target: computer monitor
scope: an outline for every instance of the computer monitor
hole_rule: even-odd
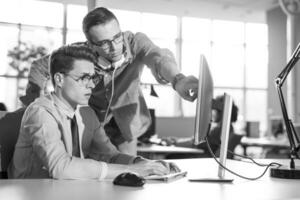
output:
[[[196,110],[195,124],[194,133],[194,144],[196,145],[203,142],[207,142],[207,135],[209,134],[211,121],[212,117],[213,95],[213,80],[209,68],[208,64],[204,55],[200,55],[200,64],[198,88],[198,92]],[[221,143],[219,163],[220,163],[218,170],[215,177],[203,177],[189,178],[190,181],[219,181],[230,182],[234,179],[225,179],[225,172],[224,168],[226,165],[227,152],[228,142],[230,128],[232,105],[232,97],[225,93],[224,96],[224,103],[221,105],[214,105],[216,106],[220,106],[223,111],[222,119],[221,132]]]
[[[210,130],[210,126],[212,117],[212,113],[213,93],[213,81],[208,64],[204,55],[200,55],[200,64],[198,80],[199,80],[198,85],[198,92],[196,108],[196,113],[194,126],[194,145],[197,145],[201,143],[205,142],[205,139],[208,134]]]

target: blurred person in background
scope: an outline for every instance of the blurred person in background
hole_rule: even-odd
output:
[[[213,153],[218,154],[220,147],[221,143],[221,139],[222,123],[223,115],[224,95],[218,96],[213,100],[214,102],[212,108],[212,119],[211,128],[207,137],[207,141],[209,144]],[[195,148],[203,149],[204,153],[198,156],[203,157],[212,157],[208,149],[206,142],[201,143],[196,146],[194,144],[194,137],[182,138],[176,138],[170,137],[168,138],[163,138],[162,141],[165,145],[173,145],[182,147]],[[238,143],[239,143],[242,136],[235,134],[234,125],[238,118],[238,108],[234,101],[232,105],[231,120],[229,132],[228,147],[232,152]],[[171,155],[166,158],[170,159],[189,158],[195,155],[190,155],[182,154],[178,155],[174,154],[176,155]],[[228,156],[232,158],[232,155]]]

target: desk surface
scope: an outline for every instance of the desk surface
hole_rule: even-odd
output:
[[[181,147],[171,146],[164,146],[152,144],[153,145],[146,145],[138,146],[137,149],[138,152],[149,153],[203,153],[204,151],[200,149],[192,148]]]
[[[233,183],[211,183],[189,182],[187,177],[169,183],[161,182],[151,182],[147,183],[141,188],[136,188],[120,186],[114,186],[111,180],[100,181],[92,180],[52,180],[48,179],[40,180],[0,180],[0,199],[29,200],[63,200],[67,199],[78,200],[86,199],[91,200],[112,200],[116,199],[129,200],[166,200],[170,199],[174,200],[191,199],[235,200],[246,199],[252,200],[284,199],[300,199],[300,189],[299,191],[300,180],[290,180],[271,178],[268,173],[262,178],[255,181],[246,180],[235,177]],[[182,169],[188,171],[188,177],[199,176],[211,176],[217,174],[217,165],[213,159],[183,159],[185,160],[174,160]],[[230,160],[227,160],[227,167],[246,176],[258,176],[264,169],[248,163]],[[288,160],[280,160],[281,163],[288,163]],[[264,160],[264,162],[269,162],[272,160]],[[297,164],[300,164],[297,159]]]
[[[289,148],[289,143],[287,139],[283,138],[284,139],[266,138],[255,138],[243,137],[241,140],[241,144],[245,146],[249,146],[266,147],[285,148]]]

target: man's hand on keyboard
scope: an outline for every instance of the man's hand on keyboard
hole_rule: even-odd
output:
[[[163,161],[164,160],[157,160],[156,162],[160,163],[168,169],[169,173],[174,173],[182,171],[180,169],[175,163]]]
[[[162,160],[153,160],[143,159],[137,163],[130,165],[129,169],[132,171],[137,173],[143,176],[156,175],[164,175],[172,173],[180,172],[181,171],[175,163],[170,162],[166,162]]]

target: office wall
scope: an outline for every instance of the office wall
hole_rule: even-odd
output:
[[[188,137],[193,136],[194,124],[194,118],[192,117],[184,117],[186,118],[181,117],[173,118],[161,117],[157,117],[156,120],[156,131],[159,137],[170,137],[168,136],[177,137]]]
[[[285,66],[287,62],[287,28],[286,24],[287,20],[287,16],[283,12],[279,6],[266,12],[266,19],[268,26],[269,30],[269,46],[268,83],[268,117],[275,116],[282,116],[279,100],[277,92],[275,88],[274,79],[281,71]],[[294,67],[294,70],[290,72],[296,74],[296,112],[297,118],[296,122],[299,122],[300,116],[300,81],[298,77],[300,77],[300,62]],[[299,16],[296,20],[296,36],[297,44],[300,40],[300,20]],[[283,90],[286,102],[287,104],[286,92],[286,88],[287,80],[283,86]]]
[[[283,12],[280,7],[278,7],[271,10],[267,11],[266,18],[268,26],[269,52],[268,76],[268,119],[272,116],[281,116],[281,112],[278,95],[275,86],[274,81],[275,77],[279,74],[283,67],[286,63],[286,56],[287,52],[286,43],[286,16]],[[283,88],[284,90],[284,95],[286,98],[286,84]]]

